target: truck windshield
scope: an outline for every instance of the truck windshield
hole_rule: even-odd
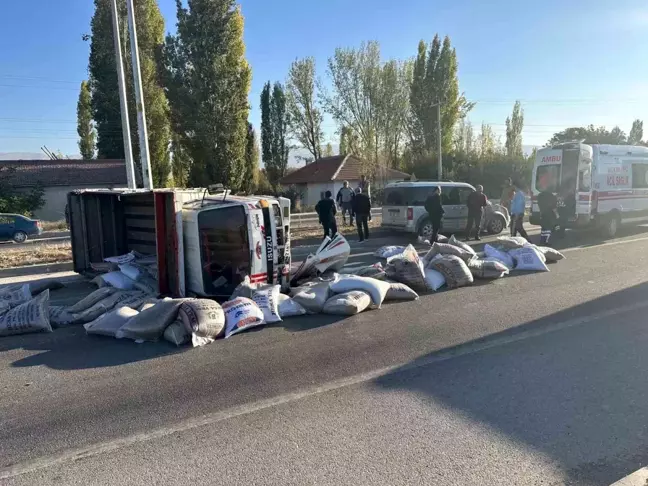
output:
[[[384,198],[386,206],[423,206],[426,200],[433,192],[435,188],[434,186],[425,186],[423,187],[398,187],[386,188]]]
[[[545,165],[537,167],[535,186],[537,191],[542,192],[544,191],[557,192],[560,178],[560,170],[561,168],[559,164],[555,164],[551,165]]]
[[[243,281],[245,275],[249,275],[250,267],[250,256],[247,226],[244,208],[240,205],[201,212],[198,217],[199,234],[200,238],[205,293],[215,296],[229,296],[237,285]]]

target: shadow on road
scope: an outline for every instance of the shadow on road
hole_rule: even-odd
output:
[[[383,389],[413,391],[531,447],[551,458],[575,482],[569,484],[609,484],[648,463],[648,328],[644,319],[646,307],[626,313],[591,321],[522,340],[471,353],[466,352],[493,339],[511,337],[523,331],[541,331],[551,325],[645,302],[648,286],[646,282],[506,331],[419,358],[395,372],[377,379],[374,384]],[[427,364],[435,355],[452,355],[460,354],[453,359]]]

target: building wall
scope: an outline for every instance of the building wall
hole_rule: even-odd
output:
[[[79,187],[71,186],[57,186],[45,188],[45,195],[44,193],[45,203],[41,209],[34,211],[34,217],[46,221],[56,221],[65,219],[65,207],[67,203],[67,194],[72,191],[80,189]],[[93,186],[86,186],[82,189],[97,189],[104,188],[107,186],[101,185],[95,185]]]

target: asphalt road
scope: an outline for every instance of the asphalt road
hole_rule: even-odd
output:
[[[628,230],[614,241],[597,241],[593,235],[569,235],[565,245],[568,259],[552,266],[548,274],[521,274],[467,288],[426,295],[416,302],[392,304],[344,320],[325,315],[292,319],[198,349],[177,350],[164,343],[137,345],[127,342],[85,336],[82,328],[0,339],[0,483],[5,484],[100,484],[268,484],[585,485],[607,485],[648,462],[648,329],[646,325],[648,278],[648,234],[641,228]],[[368,254],[383,241],[358,246],[348,264],[371,260]]]

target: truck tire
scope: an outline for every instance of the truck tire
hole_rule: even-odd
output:
[[[488,233],[493,235],[500,234],[506,227],[506,222],[503,216],[498,215],[491,219],[491,220],[488,224],[487,229]]]

